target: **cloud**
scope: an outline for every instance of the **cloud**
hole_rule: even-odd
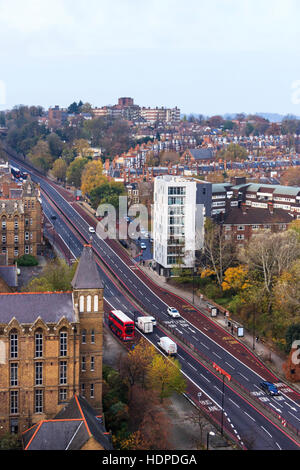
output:
[[[298,22],[300,7],[296,0],[220,0],[191,0],[184,2],[177,0],[150,0],[146,1],[134,0],[27,0],[0,0],[0,39],[17,53],[18,47],[30,56],[62,55],[96,55],[122,50],[150,50],[157,49],[160,54],[165,50],[182,52],[187,51],[225,51],[229,50],[242,51],[253,51],[263,49],[267,52],[276,48],[282,51],[287,47],[296,51],[299,34]]]

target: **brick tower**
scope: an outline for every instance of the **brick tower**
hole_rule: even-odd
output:
[[[80,342],[79,353],[80,357],[79,378],[79,394],[86,398],[94,409],[102,411],[102,369],[103,347],[103,293],[104,287],[94,257],[91,245],[85,245],[74,277],[72,282],[73,292],[73,305],[79,317],[80,331]]]

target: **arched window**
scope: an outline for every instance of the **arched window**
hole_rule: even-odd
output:
[[[87,298],[87,312],[91,312],[91,307],[92,299],[91,295],[88,295]]]
[[[84,295],[80,296],[79,309],[79,310],[81,313],[84,312],[84,296],[82,296]]]
[[[98,295],[94,295],[94,312],[98,312],[98,307],[99,309],[98,302],[99,304],[98,299]]]

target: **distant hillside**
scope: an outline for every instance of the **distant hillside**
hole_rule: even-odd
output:
[[[276,113],[266,113],[261,112],[259,113],[255,113],[255,115],[262,117],[273,123],[274,122],[280,122],[284,120],[287,116],[288,115],[284,115]],[[237,114],[243,114],[246,116],[250,114],[244,113],[227,113],[223,115],[222,114],[223,119],[227,119],[230,120],[235,118]],[[188,113],[190,114],[185,114],[187,117],[192,115],[197,118],[199,115],[199,113]],[[300,119],[300,116],[297,116],[290,114],[288,116],[295,119]],[[206,120],[207,119],[212,116],[205,116]],[[182,119],[184,115],[182,113],[181,117]]]

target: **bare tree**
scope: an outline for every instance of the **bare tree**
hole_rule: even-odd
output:
[[[300,254],[300,246],[297,234],[293,231],[287,231],[283,233],[275,233],[266,235],[266,233],[260,234],[251,239],[249,243],[240,251],[239,256],[240,260],[249,266],[250,270],[255,270],[263,275],[264,286],[267,292],[270,293],[275,279],[291,266],[294,261]]]
[[[232,240],[226,239],[223,228],[222,226],[214,223],[211,219],[207,219],[205,226],[204,249],[203,251],[204,255],[202,259],[202,263],[206,269],[208,266],[214,273],[217,279],[217,282],[220,288],[223,282],[224,273],[228,267],[231,267],[236,257],[234,246]]]

